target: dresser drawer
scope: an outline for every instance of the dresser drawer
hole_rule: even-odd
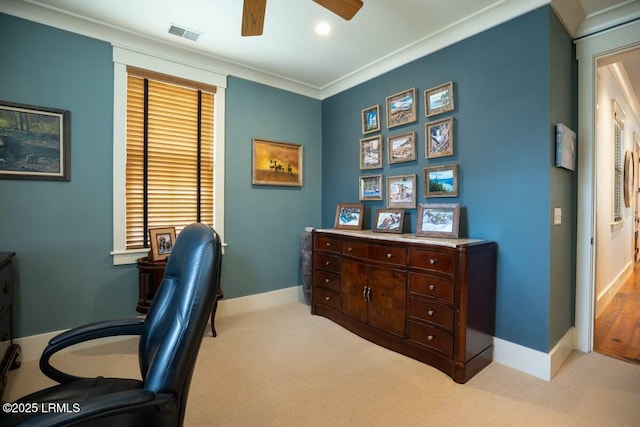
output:
[[[341,302],[340,295],[332,292],[326,289],[318,287],[314,287],[312,291],[313,301],[314,304],[319,304],[327,306],[339,311],[341,310]]]
[[[411,248],[409,256],[409,266],[413,268],[417,268],[450,274],[454,274],[455,268],[455,256],[452,254],[442,252]]]
[[[314,249],[324,251],[328,251],[332,252],[341,253],[342,247],[342,241],[340,238],[324,234],[316,234],[314,241]]]
[[[410,271],[409,276],[409,292],[416,294],[441,300],[450,304],[454,304],[454,285],[453,280],[436,276],[425,274],[418,274]]]
[[[315,269],[313,276],[313,287],[322,287],[332,291],[337,294],[341,292],[341,286],[340,275],[338,274],[326,271]]]
[[[364,242],[350,240],[346,240],[343,242],[342,253],[345,255],[366,260],[406,266],[407,258],[407,249],[402,247],[387,246],[364,243]]]
[[[438,328],[411,321],[408,321],[408,336],[410,340],[437,350],[444,354],[448,357],[452,357],[453,353],[453,335]]]
[[[450,331],[453,332],[454,318],[454,312],[452,308],[446,305],[437,302],[433,300],[413,296],[409,298],[409,317],[437,324]]]
[[[316,269],[321,269],[337,273],[339,273],[341,268],[341,260],[339,256],[326,253],[315,253],[313,257],[313,267]]]

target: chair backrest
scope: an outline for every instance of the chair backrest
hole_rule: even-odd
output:
[[[220,284],[221,261],[222,257],[220,237],[211,227],[196,222],[184,228],[178,236],[167,263],[163,279],[146,316],[144,331],[140,338],[139,351],[141,373],[145,384],[145,388],[157,392],[175,393],[180,406],[180,418],[183,417],[192,375],[201,342]]]

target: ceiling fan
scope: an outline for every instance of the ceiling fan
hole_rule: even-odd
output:
[[[242,36],[257,36],[262,34],[264,22],[266,6],[266,0],[244,0],[241,32]],[[364,3],[360,0],[312,0],[346,20],[350,20],[359,10]]]

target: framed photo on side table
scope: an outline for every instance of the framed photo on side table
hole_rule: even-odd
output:
[[[364,213],[364,203],[342,203],[337,205],[334,228],[344,229],[361,230],[363,225]]]
[[[420,204],[417,213],[416,236],[441,237],[458,238],[459,230],[460,204]]]
[[[375,220],[372,230],[375,232],[402,233],[403,229],[405,210],[403,209],[377,209]]]
[[[149,228],[150,249],[149,261],[158,261],[166,259],[170,254],[176,239],[175,231],[175,227],[167,227],[163,228]]]

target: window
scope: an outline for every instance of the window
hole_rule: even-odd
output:
[[[624,185],[624,143],[623,145],[624,114],[616,102],[612,101],[613,113],[613,186],[612,197],[613,201],[612,218],[612,223],[615,224],[622,222],[622,209]]]
[[[196,221],[211,224],[223,238],[224,119],[224,89],[226,77],[187,66],[114,47],[114,249],[112,253],[115,264],[133,263],[148,252],[148,228],[175,226],[177,234],[186,225]]]

